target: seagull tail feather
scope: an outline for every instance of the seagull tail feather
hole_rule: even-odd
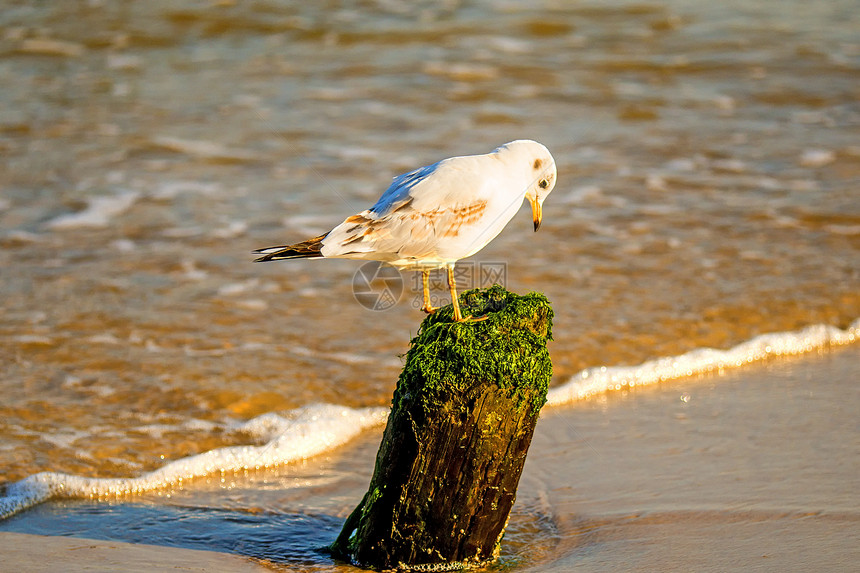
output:
[[[263,254],[253,262],[263,262],[288,259],[311,258],[319,258],[325,256],[321,253],[322,245],[322,241],[328,234],[324,234],[292,245],[287,245],[265,248],[253,251],[256,254]]]

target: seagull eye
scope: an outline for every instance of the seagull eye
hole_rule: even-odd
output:
[[[547,179],[542,179],[539,183],[539,187],[543,189],[545,189],[548,187],[549,183]]]

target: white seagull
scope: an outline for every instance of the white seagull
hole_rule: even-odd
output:
[[[555,161],[545,146],[532,140],[516,140],[501,146],[487,154],[449,158],[396,177],[372,208],[351,216],[327,233],[298,243],[261,249],[253,252],[263,255],[256,262],[302,258],[342,258],[381,261],[401,269],[422,271],[424,312],[431,313],[436,310],[429,302],[429,271],[446,266],[455,321],[474,320],[461,314],[453,271],[457,261],[476,253],[497,236],[516,213],[525,199],[531,204],[535,232],[541,224],[543,202],[556,183],[557,173]]]

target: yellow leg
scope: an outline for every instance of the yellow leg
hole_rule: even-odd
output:
[[[448,283],[452,299],[454,314],[454,320],[457,322],[464,322],[459,305],[458,297],[456,289],[456,285],[453,272],[454,270],[454,265],[452,264],[447,266]]]
[[[424,303],[421,309],[426,313],[430,314],[434,313],[437,309],[431,306],[430,302],[429,291],[429,270],[422,270],[423,302]]]
[[[458,295],[456,289],[456,285],[454,277],[454,264],[450,264],[447,269],[448,277],[448,283],[452,298],[452,302],[454,311],[454,318],[455,322],[476,322],[485,320],[490,317],[487,315],[477,318],[473,318],[472,316],[462,316],[461,310],[459,304]]]

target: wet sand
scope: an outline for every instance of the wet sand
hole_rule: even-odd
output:
[[[558,532],[556,560],[533,567],[533,571],[701,571],[749,570],[764,571],[849,571],[860,561],[860,430],[855,412],[860,411],[860,349],[856,345],[824,354],[773,361],[725,374],[680,380],[651,389],[611,394],[574,406],[544,412],[520,488],[522,506],[553,516]]]
[[[68,573],[87,572],[103,572],[150,573],[154,571],[176,570],[193,572],[228,573],[262,572],[269,570],[245,558],[223,553],[79,538],[59,537],[3,532],[0,536],[0,552],[3,556],[3,570],[28,573],[64,571]]]

